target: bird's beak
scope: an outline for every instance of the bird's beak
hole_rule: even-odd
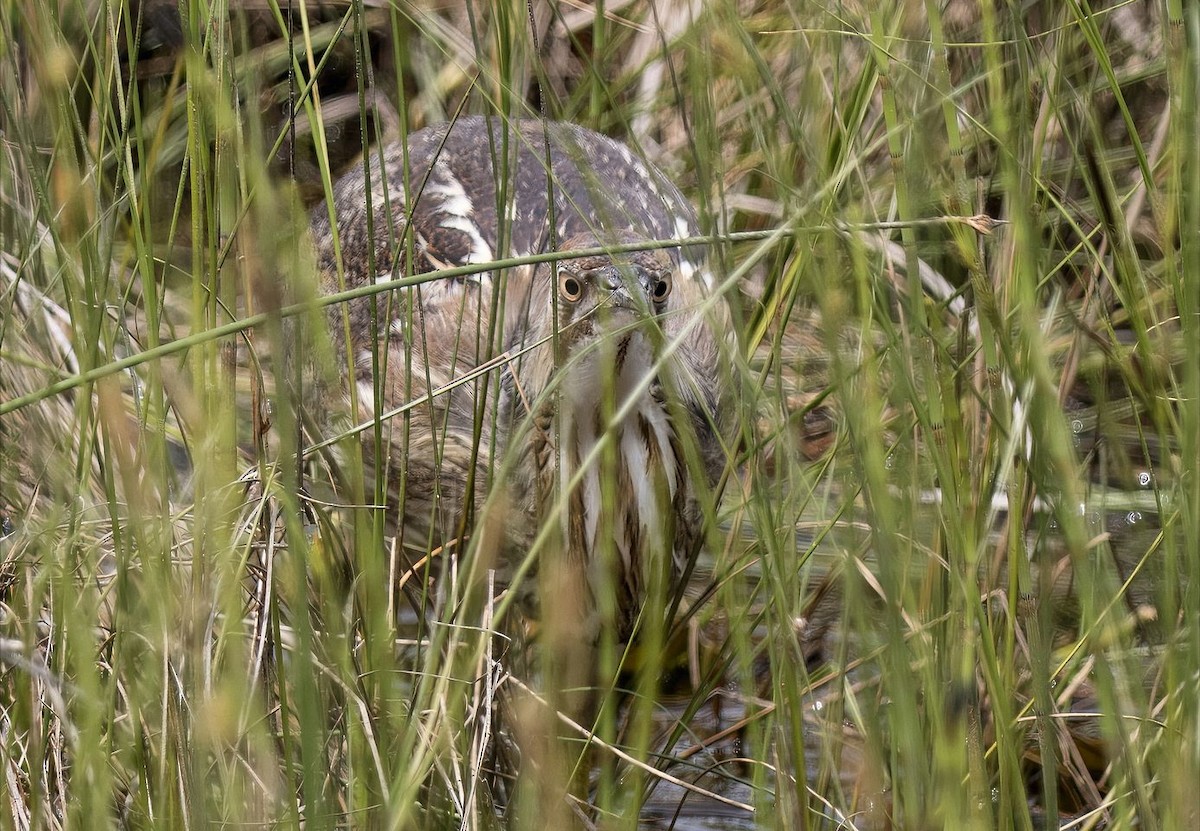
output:
[[[631,291],[630,283],[637,280],[637,276],[629,270],[623,271],[615,266],[609,265],[598,269],[593,278],[597,287],[606,292],[607,296],[603,305],[612,311],[621,310],[628,312],[635,316],[641,316],[647,312],[646,303],[639,292]]]

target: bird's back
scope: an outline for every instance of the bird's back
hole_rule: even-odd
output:
[[[406,143],[393,143],[366,155],[370,183],[364,167],[350,172],[337,184],[335,205],[347,278],[351,283],[367,278],[367,204],[374,207],[375,273],[400,272],[418,274],[436,269],[545,252],[555,243],[581,233],[629,229],[651,240],[679,239],[699,234],[694,210],[670,180],[617,141],[570,123],[467,117],[456,122],[430,127],[411,134]],[[322,206],[313,219],[318,240],[332,236],[328,213]],[[404,235],[409,226],[417,244],[411,268],[403,270]],[[332,248],[322,247],[322,265],[328,274],[336,271]],[[699,267],[699,252],[690,249],[684,256],[689,273]]]

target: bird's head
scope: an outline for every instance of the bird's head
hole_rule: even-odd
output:
[[[673,262],[666,252],[661,249],[565,258],[555,262],[553,278],[550,283],[549,302],[556,305],[560,336],[569,350],[581,342],[632,329],[665,311],[673,286]],[[559,246],[563,253],[611,245],[622,245],[646,241],[630,231],[602,239],[593,234],[580,234]]]
[[[563,392],[575,411],[595,413],[601,400],[619,401],[646,394],[645,380],[659,371],[656,365],[665,338],[657,317],[667,310],[676,274],[674,261],[663,249],[603,253],[579,256],[570,252],[643,243],[647,238],[629,231],[599,236],[589,233],[572,236],[558,246],[562,257],[538,266],[526,306],[529,326],[522,336],[538,343],[523,380],[526,392],[533,397],[550,387],[556,372]]]

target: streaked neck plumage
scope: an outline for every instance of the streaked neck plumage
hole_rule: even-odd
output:
[[[623,269],[626,286],[613,286],[614,277],[602,257],[561,265],[556,281],[539,271],[530,305],[535,310],[527,341],[538,344],[525,359],[519,385],[533,408],[530,441],[536,471],[533,483],[539,515],[545,517],[558,505],[566,556],[587,570],[589,587],[613,585],[617,594],[615,607],[631,617],[639,611],[649,569],[671,567],[675,507],[685,473],[672,420],[656,377],[662,334],[655,316],[669,289],[670,260],[660,253],[642,256]],[[614,623],[626,635],[633,623],[632,617]],[[560,325],[556,338],[552,336],[555,317]]]

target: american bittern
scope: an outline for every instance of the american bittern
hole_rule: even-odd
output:
[[[429,281],[397,289],[387,302],[357,299],[337,322],[338,340],[353,350],[360,408],[366,416],[420,401],[386,423],[394,498],[406,539],[436,544],[471,528],[469,517],[492,494],[492,510],[507,511],[503,546],[509,556],[527,551],[539,528],[554,515],[561,529],[553,545],[575,569],[590,632],[598,631],[597,592],[607,585],[616,611],[607,621],[628,635],[652,570],[677,578],[699,537],[699,494],[713,482],[724,460],[718,437],[724,416],[713,313],[700,310],[710,286],[695,248],[653,249],[653,243],[697,235],[695,212],[668,178],[610,138],[564,123],[469,118],[411,134],[406,144],[392,144],[336,184],[334,220],[319,208],[313,226],[328,290],[502,259],[560,250],[562,260]],[[571,250],[648,243],[647,250],[572,258]]]

